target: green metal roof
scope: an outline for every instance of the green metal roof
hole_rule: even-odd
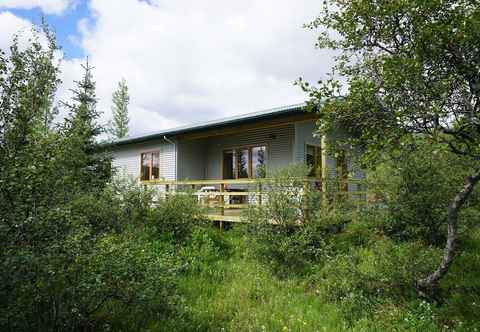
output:
[[[109,145],[122,145],[143,142],[164,137],[165,136],[174,136],[174,135],[214,128],[244,123],[264,119],[273,118],[278,116],[296,112],[305,108],[307,103],[300,103],[297,104],[273,108],[246,114],[218,119],[210,121],[194,123],[189,125],[159,131],[136,136],[131,136],[111,142]]]

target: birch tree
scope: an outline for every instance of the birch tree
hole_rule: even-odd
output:
[[[411,144],[415,139],[422,138],[440,143],[445,148],[476,163],[477,168],[458,185],[457,193],[449,203],[447,223],[448,234],[443,256],[436,269],[416,282],[418,292],[423,296],[434,298],[438,293],[440,281],[448,271],[454,259],[458,214],[480,180],[480,87],[480,2],[475,0],[435,0],[431,1],[411,0],[333,0],[324,2],[320,15],[306,27],[320,30],[317,46],[338,51],[331,78],[321,81],[314,88],[301,79],[297,82],[309,95],[309,106],[320,113],[319,131],[325,133],[340,125],[350,134],[347,142],[364,148],[366,159],[375,160],[374,156],[392,151],[405,144]]]

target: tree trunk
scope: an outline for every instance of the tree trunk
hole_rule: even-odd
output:
[[[448,208],[447,229],[447,239],[442,260],[436,270],[427,276],[417,281],[416,285],[418,293],[422,296],[430,300],[438,297],[439,282],[447,272],[453,260],[455,252],[456,230],[456,226],[458,217],[458,213],[463,205],[467,200],[476,185],[480,180],[480,169],[478,169],[472,175],[467,177],[464,186],[456,195],[450,203]]]

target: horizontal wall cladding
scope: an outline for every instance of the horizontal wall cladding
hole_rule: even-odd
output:
[[[191,180],[204,179],[206,171],[206,157],[207,145],[205,139],[196,140],[178,141],[178,179],[185,180],[189,179]]]
[[[295,159],[297,163],[306,163],[306,146],[307,144],[320,147],[321,145],[321,138],[314,135],[316,128],[316,124],[314,120],[306,122],[300,122],[295,124]],[[336,177],[336,162],[334,157],[327,156],[327,170],[330,177]]]
[[[295,141],[294,148],[295,146],[294,156],[297,163],[301,163],[306,161],[306,152],[305,147],[307,143],[316,146],[321,146],[321,139],[314,135],[316,128],[316,124],[314,120],[306,122],[300,122],[295,124]],[[337,176],[336,168],[336,158],[333,156],[327,156],[326,160],[327,162],[327,171],[331,179]],[[355,168],[351,160],[348,163],[348,169],[353,179],[360,180],[366,178],[363,170]],[[345,135],[339,130],[327,136],[327,144]],[[349,183],[349,191],[356,191],[358,186],[355,184]]]
[[[267,149],[266,163],[267,169],[267,176],[271,175],[274,171],[291,165],[305,162],[305,148],[306,144],[321,146],[321,140],[313,134],[316,126],[314,121],[308,121],[271,128],[262,128],[229,135],[217,136],[193,140],[180,140],[175,145],[162,139],[153,140],[145,143],[130,144],[113,148],[113,166],[117,169],[118,175],[139,179],[140,173],[140,156],[142,152],[155,151],[160,151],[160,176],[167,180],[172,180],[220,179],[222,175],[221,167],[224,150],[236,147],[246,146],[265,145]],[[336,161],[334,157],[327,156],[327,167],[330,178],[336,177]],[[350,161],[348,167],[354,179],[363,179],[365,175],[362,169],[354,169]],[[327,142],[337,139],[342,133],[337,131],[328,137]],[[351,184],[348,189],[352,191],[357,189],[357,185]]]
[[[167,180],[174,180],[176,177],[175,161],[176,157],[176,149],[173,144],[162,140],[157,140],[149,142],[122,146],[113,148],[113,166],[116,170],[118,176],[127,177],[135,179],[138,179],[140,175],[140,163],[141,153],[152,151],[159,151],[160,175],[163,178]]]
[[[295,136],[294,155],[296,163],[304,163],[306,159],[305,148],[305,144],[310,144],[316,146],[320,146],[321,142],[320,138],[314,136],[315,125],[315,121],[310,121],[306,122],[300,122],[295,124]]]
[[[221,164],[222,166],[223,150],[235,147],[250,145],[265,145],[267,148],[267,155],[266,162],[267,174],[281,168],[289,166],[293,163],[293,147],[295,132],[294,125],[285,125],[285,126],[273,128],[263,128],[247,131],[243,133],[214,137],[210,138],[206,141],[207,149],[206,154],[207,158],[206,163],[206,170],[205,174],[208,179],[220,179],[222,175]]]

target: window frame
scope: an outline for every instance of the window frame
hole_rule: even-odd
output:
[[[249,179],[253,179],[253,154],[252,152],[253,148],[259,148],[263,147],[266,151],[264,164],[267,165],[269,146],[266,144],[258,143],[260,144],[238,145],[222,149],[221,158],[221,177],[223,180],[225,175],[224,168],[224,158],[225,152],[230,151],[234,151],[236,166],[235,164],[234,178],[233,180]],[[238,152],[244,150],[248,150],[248,163],[247,167],[248,177],[244,178],[238,178],[239,172],[239,167],[238,162],[239,164]]]
[[[145,151],[140,153],[140,181],[146,181],[157,180],[161,178],[160,169],[160,151],[158,150],[151,150],[149,151]],[[157,153],[158,165],[158,178],[152,178],[153,168],[153,155]],[[143,176],[144,169],[143,166],[144,155],[150,155],[148,167],[148,179],[144,179]]]

